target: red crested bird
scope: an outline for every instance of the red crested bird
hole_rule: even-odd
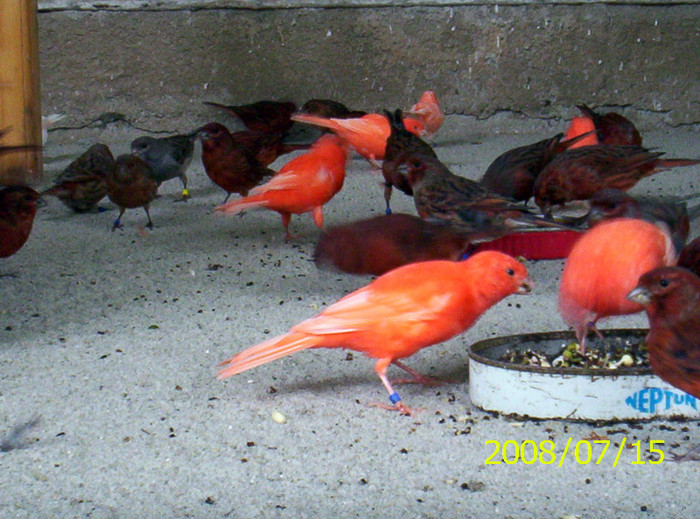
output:
[[[58,198],[63,204],[79,213],[86,212],[94,209],[97,205],[107,194],[106,177],[114,172],[115,160],[108,146],[99,143],[94,145],[68,165],[54,181],[53,187],[41,192],[40,196],[50,195]]]
[[[536,203],[545,214],[551,214],[552,207],[576,200],[586,200],[591,198],[596,192],[606,188],[614,188],[626,191],[635,185],[639,180],[668,168],[700,164],[700,161],[691,159],[662,159],[663,152],[652,152],[640,146],[593,145],[580,148],[566,150],[553,158],[544,168],[536,180],[533,190]]]
[[[451,226],[425,220],[412,215],[395,213],[361,220],[332,228],[321,236],[314,253],[314,261],[319,268],[331,268],[353,274],[363,274],[380,275],[406,264],[434,260],[444,260],[457,261],[468,251],[471,245],[467,236],[454,231]]]
[[[421,96],[418,102],[412,106],[407,114],[416,118],[422,122],[424,127],[424,131],[423,135],[428,139],[432,138],[441,126],[444,120],[444,116],[437,99],[435,92],[431,90],[426,90]]]
[[[253,346],[222,362],[217,378],[222,379],[302,350],[313,348],[346,348],[363,353],[376,360],[375,371],[387,390],[392,407],[387,408],[411,415],[413,410],[404,405],[385,374],[391,363],[405,370],[419,382],[428,382],[427,378],[404,365],[401,360],[428,346],[445,341],[469,329],[484,312],[507,296],[516,293],[528,293],[532,287],[526,268],[512,257],[498,252],[489,251],[476,254],[463,262],[437,261],[414,263],[389,271],[366,286],[344,297],[315,316],[292,327],[289,332]]]

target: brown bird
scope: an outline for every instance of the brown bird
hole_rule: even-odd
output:
[[[226,127],[218,123],[210,123],[200,128],[199,134],[202,144],[202,161],[206,173],[213,182],[226,191],[225,203],[233,192],[246,196],[249,190],[260,183],[264,178],[272,176],[275,172],[262,165],[248,149],[236,142]]]
[[[636,288],[629,293],[628,299],[644,306],[649,319],[650,329],[645,341],[649,354],[649,362],[654,373],[672,385],[700,399],[700,278],[686,269],[678,267],[655,268],[641,276]]]
[[[588,134],[580,135],[574,138],[562,141],[563,133],[535,143],[515,148],[505,152],[499,156],[490,164],[480,182],[491,191],[514,200],[527,202],[533,196],[533,187],[536,179],[544,167],[557,155],[588,136]]]
[[[431,218],[449,223],[460,232],[467,233],[473,242],[496,238],[522,226],[536,226],[560,228],[565,227],[552,221],[537,217],[525,206],[488,190],[482,185],[470,179],[455,175],[435,157],[415,153],[408,156],[405,164],[409,181],[413,191],[414,202],[419,215],[423,218]]]
[[[681,252],[678,259],[678,267],[684,267],[700,277],[700,235],[686,245]]]
[[[689,215],[685,202],[664,201],[650,198],[635,198],[623,191],[616,189],[608,188],[596,192],[589,201],[590,208],[586,218],[590,228],[603,221],[621,217],[642,219],[659,226],[670,235],[675,248],[678,253],[682,250],[688,237],[690,229]]]
[[[598,140],[601,144],[616,145],[642,145],[642,138],[639,132],[633,123],[622,115],[615,112],[611,112],[601,115],[597,113],[586,105],[582,104],[577,106],[583,115],[591,119],[597,131]]]
[[[308,149],[311,144],[297,144],[285,143],[285,134],[277,134],[265,133],[257,131],[248,130],[246,131],[240,131],[231,133],[233,140],[239,144],[255,157],[258,162],[263,166],[267,166],[272,163],[279,157],[297,150]]]
[[[79,213],[86,212],[94,209],[97,205],[107,194],[106,177],[114,172],[115,160],[108,146],[99,143],[93,145],[84,153],[68,165],[54,181],[54,186],[40,193],[40,196],[50,195],[57,198],[68,207]]]
[[[0,190],[0,258],[6,258],[17,252],[26,242],[31,232],[37,208],[38,193],[29,186],[8,186]]]
[[[385,157],[382,163],[382,173],[385,180],[384,187],[384,196],[386,204],[386,214],[391,214],[390,201],[392,194],[392,188],[395,187],[407,195],[412,196],[413,192],[406,175],[399,171],[399,166],[405,162],[407,156],[412,153],[417,153],[438,158],[432,147],[415,134],[408,131],[404,124],[402,111],[398,109],[393,113],[385,111],[386,115],[390,122],[391,128],[391,133],[386,143]]]
[[[300,112],[327,118],[354,118],[361,117],[367,113],[363,111],[351,110],[344,104],[330,99],[312,99],[308,101],[301,107]]]
[[[550,215],[553,205],[563,205],[569,201],[590,199],[597,191],[607,188],[615,188],[626,191],[632,187],[642,178],[672,167],[697,165],[700,161],[689,159],[661,159],[663,152],[652,152],[640,146],[615,146],[602,144],[566,150],[553,158],[544,168],[536,180],[533,190],[536,203],[546,215]]]
[[[154,179],[150,166],[140,158],[130,154],[124,154],[116,158],[114,171],[106,177],[108,195],[109,199],[119,207],[120,212],[112,227],[112,231],[123,226],[120,220],[126,209],[143,207],[148,217],[147,228],[153,227],[149,211],[149,204],[157,195],[158,182]]]
[[[471,246],[467,236],[454,231],[449,225],[427,221],[412,215],[396,213],[378,216],[335,227],[323,234],[314,252],[314,260],[318,268],[332,268],[352,274],[366,274],[379,275],[406,264],[432,260],[458,261]]]
[[[241,105],[233,105],[229,106],[212,102],[205,102],[205,104],[224,110],[240,119],[249,130],[258,131],[265,133],[277,134],[281,134],[290,129],[293,123],[290,118],[295,112],[297,107],[294,102],[281,102],[275,101],[263,100],[251,104]]]

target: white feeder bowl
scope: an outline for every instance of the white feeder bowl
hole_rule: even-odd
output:
[[[549,368],[508,363],[498,360],[508,349],[520,351],[531,349],[553,356],[575,338],[571,331],[554,332],[501,337],[477,342],[469,347],[469,391],[471,402],[485,410],[536,418],[552,418],[614,421],[677,417],[700,419],[700,402],[694,397],[668,384],[652,373],[651,369],[638,367],[611,369],[572,368]],[[614,347],[616,339],[642,341],[649,330],[634,329],[630,330],[602,330],[606,343]],[[598,339],[591,334],[587,342],[588,348],[598,347]]]

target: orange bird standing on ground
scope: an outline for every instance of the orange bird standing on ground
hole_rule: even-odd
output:
[[[637,287],[627,295],[631,301],[644,305],[649,319],[650,331],[645,340],[649,355],[649,361],[654,373],[674,386],[700,399],[700,278],[684,268],[674,267],[665,267],[648,272],[640,278]]]
[[[399,360],[410,356],[425,347],[445,341],[466,330],[489,308],[510,294],[530,292],[531,284],[526,268],[514,258],[499,252],[487,251],[475,255],[462,263],[439,260],[411,264],[389,271],[366,286],[344,297],[317,315],[292,327],[289,332],[256,345],[221,363],[218,379],[225,378],[299,351],[312,348],[348,348],[376,359],[375,370],[388,392],[393,409],[410,415],[413,411],[404,405],[385,374],[391,363],[405,370],[420,382],[428,382],[426,378],[406,366]]]
[[[314,143],[309,151],[293,159],[282,167],[267,183],[253,188],[248,196],[217,207],[217,211],[235,214],[247,209],[256,208],[270,209],[280,213],[287,239],[291,238],[288,228],[291,220],[291,215],[312,212],[314,222],[319,228],[323,227],[322,206],[330,200],[342,188],[345,177],[345,166],[347,158],[346,144],[335,134],[327,134],[322,136]]]
[[[444,116],[438,102],[435,92],[431,90],[426,90],[421,96],[418,102],[411,107],[407,114],[414,116],[422,122],[424,126],[424,137],[429,139],[433,137],[435,133],[439,130],[444,120]]]
[[[370,113],[358,118],[325,118],[308,114],[297,114],[292,116],[292,120],[323,127],[331,130],[351,146],[362,156],[371,162],[384,159],[387,141],[391,133],[391,126],[386,116],[375,113]],[[423,123],[415,119],[405,118],[403,122],[407,130],[416,135],[421,135],[424,130]]]
[[[602,222],[585,233],[576,243],[568,256],[560,282],[558,308],[565,322],[574,329],[582,350],[585,351],[585,340],[589,330],[597,331],[594,324],[603,317],[636,313],[642,310],[642,306],[626,299],[627,294],[635,287],[641,275],[657,267],[675,265],[676,255],[670,235],[652,223],[633,218],[620,218]]]

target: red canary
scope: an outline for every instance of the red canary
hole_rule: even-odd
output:
[[[37,208],[38,192],[26,186],[9,186],[0,190],[0,258],[6,258],[16,253],[26,242],[31,232]]]
[[[327,134],[322,136],[314,143],[309,151],[293,159],[282,167],[279,172],[266,183],[251,190],[250,195],[217,207],[217,211],[235,214],[247,209],[258,208],[270,209],[280,213],[287,239],[291,238],[288,228],[291,220],[291,215],[312,212],[314,222],[319,228],[323,228],[323,219],[322,206],[341,190],[345,177],[345,165],[347,158],[346,146],[337,135]]]
[[[210,123],[200,128],[198,133],[202,144],[202,161],[206,173],[212,181],[227,192],[224,204],[233,192],[246,196],[251,188],[259,184],[264,178],[274,175],[274,171],[269,169],[259,162],[251,151],[237,142],[226,127],[218,123]]]
[[[409,115],[413,116],[422,122],[424,127],[424,136],[429,139],[432,138],[439,129],[444,121],[444,117],[436,96],[435,92],[431,90],[426,90],[421,96],[418,102],[412,106],[408,113]]]
[[[396,213],[357,221],[333,228],[323,234],[315,249],[314,260],[318,268],[331,267],[352,274],[364,274],[381,275],[388,271],[410,263],[440,259],[458,261],[471,245],[466,235],[456,232],[448,225],[428,221],[412,215]]]
[[[493,192],[517,201],[527,201],[533,196],[533,188],[535,181],[544,167],[558,154],[577,145],[582,139],[587,139],[590,135],[582,134],[566,140],[562,140],[562,133],[553,137],[509,150],[500,155],[490,164],[480,182],[488,189]]]
[[[678,266],[684,267],[700,277],[700,235],[686,245],[681,252],[678,261]]]
[[[536,203],[545,214],[550,214],[553,206],[576,200],[587,200],[597,191],[607,188],[614,188],[626,191],[632,187],[641,179],[668,168],[700,164],[699,160],[685,159],[661,159],[662,152],[652,152],[640,146],[631,146],[605,145],[601,144],[574,149],[569,149],[558,155],[545,166],[535,182],[533,190]]]
[[[371,162],[384,159],[387,141],[391,133],[391,127],[389,121],[385,115],[370,113],[358,118],[348,118],[344,119],[334,118],[326,118],[305,114],[297,114],[292,116],[292,120],[319,126],[330,129],[350,145],[362,156]],[[416,119],[406,118],[403,122],[408,131],[419,136],[423,131],[423,124]]]
[[[669,235],[653,224],[642,220],[626,218],[619,218],[598,224],[580,237],[573,247],[566,261],[559,288],[558,309],[566,324],[573,327],[581,347],[585,352],[585,340],[589,330],[597,331],[595,325],[599,319],[611,316],[637,313],[643,309],[640,305],[626,299],[627,294],[634,288],[641,275],[657,267],[675,265],[676,255]]]
[[[565,141],[571,139],[587,134],[581,139],[568,147],[571,149],[586,146],[600,144],[596,131],[596,127],[593,121],[588,117],[583,116],[573,117],[564,136]]]
[[[700,399],[700,278],[685,269],[677,267],[656,268],[640,277],[637,287],[629,293],[628,299],[644,306],[649,319],[650,329],[645,341],[649,354],[649,362],[654,373],[672,385]]]
[[[239,118],[248,129],[254,131],[259,131],[264,133],[279,134],[283,133],[290,129],[293,123],[290,119],[291,115],[296,111],[296,105],[292,102],[285,101],[281,102],[275,101],[263,100],[251,104],[241,105],[233,105],[229,106],[212,102],[205,102],[203,103],[223,110]]]
[[[387,378],[386,370],[393,363],[421,380],[419,374],[403,365],[400,359],[408,357],[428,346],[445,341],[470,328],[483,313],[508,295],[530,292],[531,284],[526,268],[513,258],[500,252],[488,251],[477,254],[462,262],[434,261],[415,263],[398,268],[381,276],[368,285],[344,297],[317,315],[292,327],[288,333],[271,339],[252,347],[221,363],[222,368],[218,373],[219,380],[302,350],[313,348],[348,348],[376,359],[375,370],[388,392],[393,408],[404,414],[411,414],[411,409],[405,406]]]
[[[590,119],[594,125],[597,132],[598,139],[601,144],[618,145],[642,145],[642,138],[639,132],[633,123],[622,115],[615,112],[609,112],[602,115],[597,113],[586,105],[582,104],[577,106],[584,116]]]

